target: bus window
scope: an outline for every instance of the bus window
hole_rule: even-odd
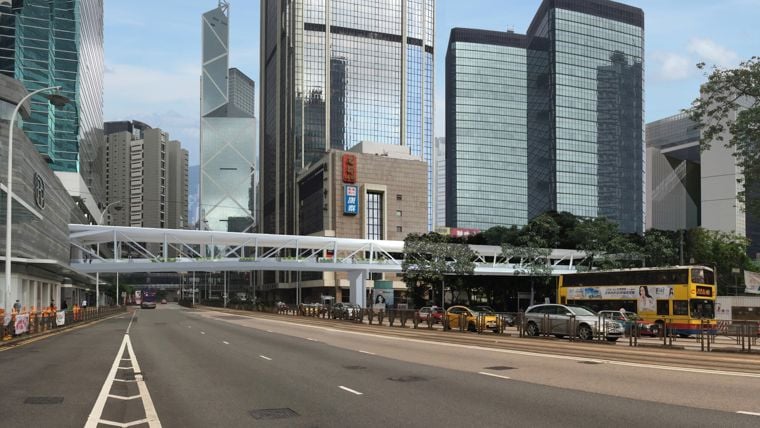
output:
[[[657,303],[657,315],[662,316],[666,316],[670,315],[669,310],[669,301],[667,300],[658,300]]]
[[[704,279],[703,269],[693,269],[691,270],[692,282],[702,284],[706,283],[705,282],[705,277]]]
[[[673,315],[689,315],[688,301],[684,300],[673,300]]]

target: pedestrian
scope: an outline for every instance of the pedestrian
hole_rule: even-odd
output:
[[[67,302],[65,299],[62,303],[61,310],[63,311],[67,310],[68,307]]]
[[[21,309],[20,301],[17,299],[14,304],[13,306],[13,310],[17,313],[20,313]]]
[[[85,309],[86,309],[87,305],[87,299],[85,299],[87,298],[83,299],[82,304],[82,308]]]

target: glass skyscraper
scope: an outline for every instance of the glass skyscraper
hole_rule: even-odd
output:
[[[98,203],[103,201],[99,152],[103,144],[103,78],[104,66],[103,43],[103,0],[25,0],[0,2],[0,72],[21,81],[29,92],[51,86],[62,86],[60,93],[73,101],[66,106],[58,109],[50,105],[43,94],[34,95],[31,102],[31,116],[23,121],[23,130],[55,172],[78,173]]]
[[[228,35],[229,31],[229,4],[222,0],[218,7],[202,15],[202,41],[201,120],[200,159],[201,163],[200,186],[200,219],[202,229],[237,232],[251,232],[255,223],[255,209],[256,125],[254,113],[254,82],[237,68],[228,69],[229,55]]]
[[[499,225],[523,225],[527,223],[527,69],[526,36],[513,33],[455,28],[451,32],[446,60],[446,226],[465,228],[487,229]]]
[[[566,211],[583,217],[604,217],[616,223],[623,232],[643,232],[645,220],[644,184],[645,170],[643,131],[643,70],[644,16],[641,9],[606,0],[543,0],[525,36],[512,34],[514,52],[525,52],[525,72],[519,72],[512,59],[503,65],[500,72],[483,67],[491,78],[502,76],[507,86],[527,87],[526,101],[499,111],[497,102],[491,104],[471,99],[495,96],[492,92],[481,95],[453,92],[454,103],[447,102],[447,129],[467,129],[468,123],[459,119],[512,124],[509,137],[489,133],[482,127],[476,132],[487,133],[480,144],[494,144],[501,139],[497,153],[510,153],[500,176],[486,163],[472,163],[469,170],[482,169],[489,172],[486,185],[498,184],[511,189],[524,190],[523,184],[516,184],[527,169],[527,196],[525,205],[518,207],[520,198],[505,200],[484,195],[478,211],[494,213],[512,203],[511,214],[528,211],[524,221],[548,211]],[[458,205],[473,202],[470,197],[459,203],[453,196],[447,199],[447,217],[457,222],[466,220],[456,215],[469,209]],[[521,224],[512,215],[481,224]],[[525,111],[525,122],[498,119],[506,110],[519,118]],[[448,159],[466,181],[466,167],[455,159]],[[459,184],[455,179],[446,189],[468,189],[468,183]],[[521,153],[515,145],[524,143],[527,151],[526,163],[522,163]],[[460,80],[459,75],[447,78],[447,82]],[[492,66],[496,66],[499,58],[493,54]],[[518,46],[520,37],[524,37],[524,47]],[[462,150],[462,145],[456,144],[451,150]],[[464,152],[462,161],[471,161]],[[462,109],[459,116],[452,108]],[[515,92],[509,102],[518,99]],[[524,130],[526,139],[519,137]]]
[[[330,149],[347,150],[363,141],[408,146],[412,154],[420,157],[428,163],[428,176],[432,178],[433,106],[433,45],[435,0],[296,0],[286,3],[275,0],[261,1],[262,127],[260,131],[261,149],[261,231],[269,233],[295,234],[297,230],[297,195],[295,181],[298,173],[323,156]],[[432,222],[432,182],[429,177],[426,185],[428,190],[428,223]]]

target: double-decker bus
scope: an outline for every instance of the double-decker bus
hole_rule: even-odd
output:
[[[685,336],[699,333],[706,323],[709,330],[715,330],[717,325],[715,318],[715,302],[717,295],[715,275],[712,269],[704,266],[678,266],[666,268],[645,268],[589,272],[560,275],[557,295],[559,303],[585,306],[597,311],[622,309],[638,313],[644,320],[657,323],[661,330],[666,323],[672,333]]]

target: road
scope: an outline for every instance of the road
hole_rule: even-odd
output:
[[[0,351],[1,386],[0,413],[3,426],[155,426],[174,427],[245,426],[288,427],[417,426],[428,423],[443,426],[587,426],[710,426],[755,427],[760,425],[760,370],[722,370],[720,357],[700,368],[664,363],[648,364],[614,357],[618,353],[634,351],[626,347],[532,341],[533,350],[489,346],[488,336],[459,335],[467,340],[444,341],[437,335],[400,336],[385,328],[346,325],[339,322],[295,323],[282,317],[251,317],[214,311],[190,310],[169,303],[154,310],[141,310]],[[588,356],[580,356],[573,348],[586,345]]]

